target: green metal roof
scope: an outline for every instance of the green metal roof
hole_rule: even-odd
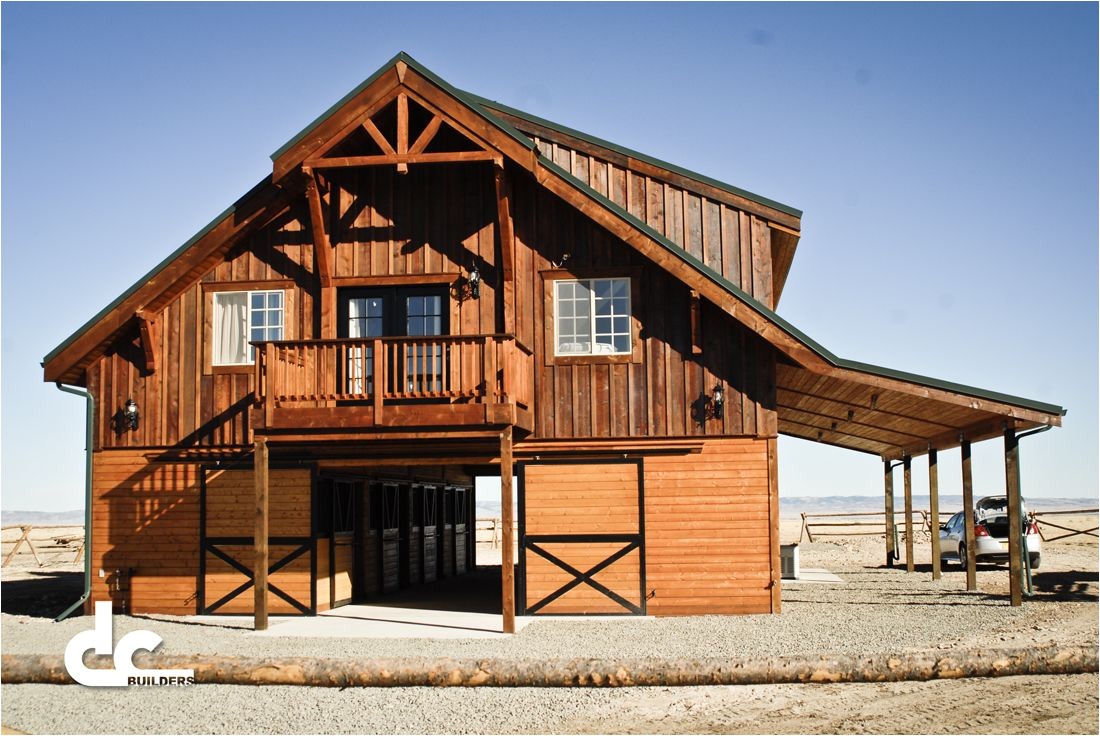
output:
[[[975,387],[842,358],[836,355],[707,265],[689,252],[676,245],[662,234],[545,157],[540,157],[541,164],[554,171],[576,188],[609,209],[686,262],[697,271],[724,289],[798,341],[804,344],[828,363],[836,367],[963,394],[1051,414],[1066,415],[1066,410],[1060,406]]]
[[[1049,414],[1066,415],[1066,410],[1059,406],[965,385],[841,358],[831,352],[687,251],[675,245],[662,234],[553,162],[539,154],[540,163],[587,196],[613,212],[765,318],[833,366],[1013,405]],[[457,89],[421,65],[405,52],[400,52],[366,80],[342,98],[270,156],[273,160],[290,148],[399,61],[403,61],[420,74],[527,148],[538,153],[537,147],[531,139],[485,108],[492,107],[581,139],[726,190],[799,217],[801,211],[661,161]],[[270,174],[192,237],[47,355],[43,362],[49,361],[183,253],[260,188],[271,183]]]
[[[610,150],[625,156],[639,160],[747,199],[799,218],[804,214],[801,210],[676,165],[562,125],[489,99],[466,93],[483,107],[498,110],[550,129]]]
[[[263,187],[271,184],[271,174],[265,177],[229,207],[218,215],[189,239],[170,254],[108,305],[80,327],[44,357],[42,363],[45,364],[62,352],[86,331],[118,306],[185,252],[195,243],[211,231],[217,224],[236,211],[237,207]]]

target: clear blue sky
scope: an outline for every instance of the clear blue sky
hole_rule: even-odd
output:
[[[640,5],[122,4],[5,4],[2,8],[2,495],[4,509],[65,510],[82,506],[83,402],[41,382],[40,358],[269,171],[269,154],[399,50],[404,50],[454,84],[804,209],[802,239],[779,312],[839,355],[1065,405],[1066,427],[1023,442],[1024,493],[1035,497],[1097,495],[1097,199],[1097,4],[754,4]],[[779,455],[783,495],[881,493],[880,461],[868,456],[784,438]],[[1001,446],[994,440],[974,449],[978,491],[1003,489]],[[941,456],[943,493],[958,492],[957,452]],[[916,491],[927,488],[917,460]]]

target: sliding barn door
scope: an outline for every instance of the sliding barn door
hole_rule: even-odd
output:
[[[519,473],[519,495],[521,563],[520,613],[529,614],[645,614],[643,486],[641,460],[624,461],[569,461],[522,464]]]

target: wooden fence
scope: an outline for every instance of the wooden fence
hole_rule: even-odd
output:
[[[1088,529],[1080,529],[1073,527],[1063,526],[1047,520],[1045,517],[1054,516],[1063,516],[1072,515],[1077,516],[1092,515],[1100,513],[1100,508],[1085,509],[1032,512],[1029,515],[1037,524],[1043,542],[1051,542],[1075,536],[1090,536],[1100,538],[1097,533],[1100,528],[1095,526]],[[1045,527],[1050,527],[1067,533],[1060,534],[1052,537],[1046,537]]]
[[[7,567],[20,552],[32,555],[37,565],[41,567],[59,562],[71,552],[74,556],[66,562],[76,563],[82,559],[85,548],[85,537],[82,525],[8,525],[1,528],[6,537],[1,541],[5,545],[12,545],[5,555],[1,567]]]
[[[815,537],[832,536],[881,536],[886,533],[885,512],[843,512],[824,514],[801,513],[802,527],[800,532],[799,543],[805,538],[810,542],[815,542]],[[930,511],[922,509],[912,509],[913,517],[919,516],[919,520],[914,518],[914,528],[932,534],[932,517]],[[904,510],[894,512],[896,527],[904,537]],[[942,511],[938,514],[941,524],[958,512],[952,511]],[[877,518],[877,521],[863,521],[867,518]],[[828,521],[815,521],[818,519],[828,519]],[[901,521],[897,522],[897,517],[902,517]],[[867,526],[874,528],[866,531]]]

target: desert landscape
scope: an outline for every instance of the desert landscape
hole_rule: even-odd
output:
[[[518,733],[1098,733],[1097,674],[888,683],[652,688],[372,688],[348,689],[206,685],[102,691],[77,686],[3,685],[3,718],[6,728],[31,733],[243,733],[247,732]],[[914,534],[916,572],[884,567],[883,535],[823,537],[799,545],[801,569],[831,573],[783,583],[783,613],[777,616],[660,618],[546,619],[527,624],[516,636],[484,639],[284,638],[254,635],[245,620],[226,617],[216,626],[188,617],[116,617],[115,634],[146,627],[163,636],[162,652],[248,656],[567,658],[755,658],[779,655],[864,654],[1066,645],[1097,646],[1098,567],[1096,537],[1078,535],[1045,544],[1041,568],[1033,572],[1034,593],[1021,608],[1009,607],[1007,566],[978,565],[978,591],[966,592],[964,573],[950,566],[939,581],[932,581],[929,535]],[[55,624],[47,617],[74,594],[71,589],[56,597],[57,586],[67,579],[80,591],[79,565],[59,560],[40,569],[27,555],[18,555],[3,573],[3,653],[60,654],[70,637],[90,624],[86,617]],[[781,524],[782,543],[798,542],[802,519],[787,518]],[[1078,528],[1096,527],[1096,516],[1059,517],[1058,524]],[[487,542],[480,562],[492,555]]]

